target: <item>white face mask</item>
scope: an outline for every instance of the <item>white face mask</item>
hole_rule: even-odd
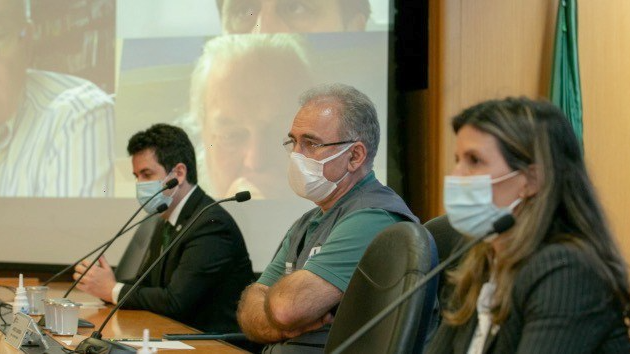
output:
[[[487,235],[493,231],[493,223],[503,216],[512,213],[512,211],[522,200],[519,198],[506,208],[500,208],[493,204],[492,184],[507,180],[521,173],[517,170],[495,179],[491,179],[490,175],[460,176],[446,176],[444,187],[444,203],[448,219],[453,228],[461,233],[475,238],[479,238]]]
[[[162,189],[167,181],[170,180],[170,172],[163,181],[156,180],[144,182],[137,182],[136,185],[137,199],[141,206],[156,193]],[[173,200],[173,196],[178,190],[179,186],[178,184],[170,195],[165,195],[163,191],[148,202],[143,208],[146,212],[150,214],[156,211],[159,205],[164,204],[168,207],[170,206]]]
[[[338,183],[342,181],[349,173],[347,172],[342,178],[335,182],[327,180],[324,174],[324,164],[333,160],[340,156],[352,146],[351,144],[336,154],[324,159],[318,161],[307,157],[302,154],[294,152],[291,153],[288,171],[288,175],[289,183],[294,192],[299,196],[312,201],[316,203],[328,197],[337,187]]]

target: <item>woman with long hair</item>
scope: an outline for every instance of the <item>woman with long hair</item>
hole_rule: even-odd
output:
[[[472,249],[448,278],[453,290],[443,313],[443,320],[428,349],[430,353],[630,353],[630,342],[626,325],[629,294],[628,276],[625,263],[616,246],[586,169],[581,149],[564,114],[550,103],[522,98],[508,98],[480,103],[464,111],[453,119],[452,125],[456,134],[455,167],[452,175],[445,178],[444,204],[449,220],[453,227],[464,235],[482,237],[493,231],[493,222],[505,215],[513,215],[516,223],[510,229],[485,240]]]

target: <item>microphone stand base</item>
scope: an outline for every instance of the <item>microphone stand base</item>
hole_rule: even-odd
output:
[[[80,343],[75,350],[75,352],[85,354],[135,354],[138,349],[113,341],[104,340],[90,337],[84,340]]]

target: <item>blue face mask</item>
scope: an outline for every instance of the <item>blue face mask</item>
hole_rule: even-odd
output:
[[[493,204],[492,184],[503,181],[518,175],[521,171],[514,171],[492,181],[490,175],[462,176],[446,176],[444,187],[444,204],[449,221],[453,228],[461,233],[475,238],[479,238],[487,235],[493,231],[493,223],[503,216],[511,213],[514,208],[521,202],[520,198],[514,201],[511,205],[506,208],[500,208]]]
[[[141,206],[142,205],[165,186],[164,184],[169,178],[170,173],[163,181],[155,180],[156,181],[138,182],[136,184],[137,199]],[[171,205],[173,199],[172,195],[175,194],[178,187],[174,187],[177,189],[170,195],[166,195],[162,192],[156,196],[142,208],[149,214],[156,212],[158,207],[165,203],[167,207]]]

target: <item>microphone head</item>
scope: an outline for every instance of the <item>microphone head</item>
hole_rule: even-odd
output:
[[[493,232],[496,233],[501,233],[506,231],[513,227],[515,223],[515,219],[513,215],[512,214],[508,214],[501,217],[493,223]]]
[[[237,202],[243,202],[251,199],[251,195],[249,191],[244,191],[236,193],[235,197],[234,197]]]
[[[168,208],[167,204],[163,203],[164,204],[160,204],[156,209],[157,213],[162,213],[168,209]]]
[[[168,180],[165,184],[166,189],[171,189],[175,187],[179,184],[178,180],[175,178],[171,178],[173,179]]]

